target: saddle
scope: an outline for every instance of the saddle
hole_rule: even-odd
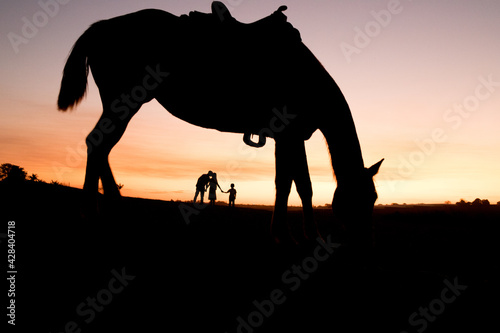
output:
[[[276,11],[269,16],[249,24],[247,24],[237,21],[231,14],[225,4],[219,1],[213,1],[211,7],[211,13],[205,13],[196,11],[192,11],[187,15],[181,15],[181,18],[186,24],[201,28],[214,27],[214,26],[226,28],[232,30],[232,29],[243,32],[257,28],[270,28],[277,23],[287,23],[287,18],[283,13],[288,7],[284,5],[280,6]],[[300,35],[296,29],[294,29],[288,22],[287,26],[291,27],[295,32],[295,36],[300,41]]]
[[[259,45],[277,45],[281,43],[285,44],[301,42],[300,33],[291,24],[287,22],[287,18],[283,13],[287,8],[287,6],[281,6],[274,12],[270,15],[259,20],[248,24],[240,22],[233,18],[227,7],[221,1],[214,1],[211,6],[211,13],[205,13],[194,11],[180,17],[184,25],[184,29],[192,36],[191,44],[196,45],[203,45],[207,49],[220,49],[230,45],[234,48],[241,47],[249,42]],[[266,137],[260,134],[257,142],[252,141],[253,133],[244,133],[243,140],[247,145],[254,147],[263,147],[266,142]]]
[[[218,1],[214,1],[211,6],[211,13],[204,13],[196,11],[192,11],[187,15],[182,15],[188,17],[192,24],[207,24],[223,23],[227,24],[236,23],[241,23],[234,19],[227,8],[223,3]]]

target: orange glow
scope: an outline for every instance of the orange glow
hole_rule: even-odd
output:
[[[361,144],[366,167],[385,157],[379,174],[375,177],[380,203],[441,203],[447,200],[454,202],[462,198],[471,201],[477,197],[500,202],[500,157],[499,114],[500,96],[500,71],[498,67],[500,23],[495,15],[500,8],[497,2],[460,2],[460,6],[443,1],[429,2],[406,2],[401,12],[347,63],[339,45],[343,42],[353,44],[357,27],[362,27],[371,19],[370,11],[384,9],[363,1],[354,1],[349,7],[341,2],[314,2],[280,1],[268,1],[256,8],[252,2],[244,2],[233,10],[233,15],[242,21],[250,22],[267,15],[284,3],[288,5],[287,19],[301,31],[303,41],[312,50],[338,83],[351,107]],[[56,111],[56,101],[62,68],[72,44],[88,25],[100,19],[139,9],[137,4],[117,8],[101,3],[93,7],[80,2],[69,4],[28,43],[20,45],[16,54],[6,38],[2,42],[0,86],[1,113],[0,132],[0,163],[16,164],[46,181],[54,180],[82,188],[86,161],[84,140],[101,115],[99,95],[91,76],[88,97],[74,111],[63,113]],[[195,127],[172,116],[155,101],[144,106],[132,121],[123,138],[111,153],[110,162],[117,182],[124,184],[123,195],[168,200],[192,200],[197,177],[209,170],[217,172],[220,185],[226,191],[233,182],[239,194],[235,204],[274,204],[274,145],[272,139],[260,149],[245,146],[241,134],[231,134]],[[306,145],[314,193],[313,204],[320,205],[331,202],[335,186],[327,149],[321,133],[316,132]],[[20,4],[10,12],[16,15],[1,20],[3,31],[20,33],[22,18],[38,8]],[[192,10],[209,11],[209,4],[199,1],[199,8],[187,8],[188,4],[177,5],[172,11],[178,15]],[[293,187],[290,204],[299,205],[300,201]],[[154,6],[169,11],[168,3],[157,1]],[[218,193],[218,200],[227,201],[228,195]]]

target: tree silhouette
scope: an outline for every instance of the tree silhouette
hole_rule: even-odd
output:
[[[483,199],[477,198],[472,202],[472,206],[476,207],[485,206],[490,206],[490,203],[488,199]]]
[[[16,183],[21,183],[25,181],[26,181],[27,173],[23,168],[16,165],[13,165],[9,163],[5,163],[1,165],[0,166],[0,181],[13,184]]]
[[[482,207],[486,207],[491,205],[488,199],[483,199],[477,198],[472,202],[468,202],[463,199],[462,199],[458,202],[456,202],[456,205],[461,206],[465,206]],[[500,205],[500,201],[496,203],[498,204],[496,205]]]
[[[482,203],[481,199],[477,198],[472,202],[472,206],[477,206],[475,207],[480,206],[482,205]]]

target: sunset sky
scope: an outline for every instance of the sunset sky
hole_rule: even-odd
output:
[[[375,178],[380,203],[441,203],[447,200],[454,202],[462,198],[471,201],[478,197],[495,203],[500,200],[500,11],[500,0],[473,0],[348,0],[224,0],[236,20],[249,23],[268,15],[285,3],[289,22],[300,31],[303,41],[319,59],[341,88],[351,108],[367,167],[385,157],[379,174]],[[42,0],[38,1],[1,1],[0,6],[0,163],[17,164],[46,181],[55,180],[79,188],[83,185],[86,156],[85,138],[97,121],[102,111],[98,92],[90,74],[87,98],[72,112],[57,112],[56,104],[62,70],[73,43],[94,22],[146,8],[157,8],[179,15],[195,10],[209,13],[211,0],[161,0],[152,1],[112,0]],[[231,134],[196,127],[177,119],[154,101],[144,106],[131,122],[123,138],[111,153],[110,162],[117,182],[124,184],[122,195],[169,200],[189,200],[193,197],[197,178],[209,170],[217,172],[220,185],[226,191],[233,182],[238,192],[236,203],[274,204],[274,142],[270,139],[264,148],[256,149],[244,145],[241,134]],[[335,184],[324,139],[318,130],[306,144],[314,194],[313,203],[320,206],[331,202]],[[293,188],[290,204],[299,204],[298,196]],[[227,201],[227,194],[219,194],[217,199]]]

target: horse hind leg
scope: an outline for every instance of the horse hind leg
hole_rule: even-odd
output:
[[[99,179],[101,179],[104,191],[105,198],[119,198],[121,195],[111,170],[108,157],[112,149],[121,138],[130,120],[140,107],[139,106],[133,110],[129,109],[122,114],[114,112],[108,107],[105,108],[99,120],[94,128],[87,137],[86,141],[87,145],[87,163],[84,189],[87,199],[95,201],[98,190],[98,185]]]

